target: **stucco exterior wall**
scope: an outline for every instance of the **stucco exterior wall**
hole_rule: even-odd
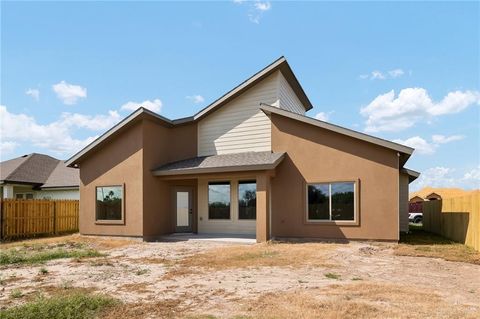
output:
[[[277,152],[287,152],[287,156],[277,168],[275,176],[271,181],[272,202],[271,204],[272,236],[279,237],[334,238],[364,239],[398,241],[399,237],[399,182],[398,157],[396,152],[378,146],[277,115],[272,114],[272,151]],[[306,183],[332,182],[337,181],[356,181],[357,187],[358,223],[346,225],[306,222]]]
[[[80,212],[79,225],[80,233],[87,234],[124,236],[143,236],[143,152],[142,148],[143,138],[143,132],[141,122],[136,124],[99,146],[97,150],[91,154],[80,163]],[[124,214],[125,223],[121,225],[115,225],[97,224],[95,219],[96,191],[96,186],[111,186],[113,185],[125,185],[124,200]]]
[[[197,150],[197,128],[195,123],[172,128],[168,128],[148,120],[144,120],[143,127],[144,140],[143,149],[144,154],[143,161],[143,171],[144,191],[143,195],[144,215],[143,223],[144,235],[145,239],[152,239],[160,235],[174,232],[174,228],[175,208],[172,204],[173,189],[175,185],[188,185],[196,188],[196,181],[191,183],[187,182],[170,183],[157,177],[153,176],[151,170],[163,164],[174,161],[195,157]]]

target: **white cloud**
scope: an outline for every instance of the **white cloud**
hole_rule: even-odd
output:
[[[432,137],[432,141],[437,144],[443,144],[459,140],[461,140],[466,136],[461,135],[457,135],[447,136],[449,137],[442,135],[433,135]]]
[[[386,79],[386,76],[381,72],[376,70],[371,72],[371,76],[370,79],[378,79],[382,80]]]
[[[430,155],[434,153],[436,149],[436,145],[428,142],[424,139],[418,136],[414,136],[416,137],[412,137],[405,140],[398,139],[394,140],[394,142],[409,146],[415,149],[415,151],[421,154]]]
[[[263,1],[258,1],[254,3],[254,7],[258,10],[261,11],[267,11],[271,9],[271,3],[269,1],[261,2]]]
[[[4,141],[0,142],[0,161],[4,161],[5,159],[5,155],[7,155],[12,154],[18,143],[12,142],[2,142]]]
[[[405,72],[401,69],[396,69],[388,71],[388,75],[389,74],[391,78],[396,78],[401,76],[404,75]]]
[[[270,10],[271,10],[272,6],[270,2],[271,1],[263,1],[257,0],[253,1],[233,0],[234,3],[238,5],[242,5],[247,2],[248,8],[248,17],[251,22],[257,24],[259,24],[262,17],[264,13]]]
[[[41,92],[37,89],[34,89],[30,88],[25,91],[25,93],[26,95],[31,96],[34,100],[39,101],[40,93]]]
[[[463,180],[468,181],[472,181],[470,182],[474,183],[474,188],[478,189],[479,187],[480,189],[480,164],[478,167],[466,172],[463,177]]]
[[[432,100],[425,89],[421,88],[407,88],[400,91],[396,98],[394,90],[376,97],[370,104],[365,107],[361,108],[360,114],[367,118],[365,131],[369,132],[390,131],[399,131],[411,127],[421,120],[425,121],[432,117],[447,114],[458,113],[474,103],[480,104],[480,92],[474,91],[457,91],[448,93],[441,101],[437,103]]]
[[[460,140],[465,137],[461,135],[453,135],[448,137],[441,135],[433,135],[431,141],[428,141],[418,136],[411,137],[405,140],[397,139],[393,141],[413,148],[420,154],[426,155],[430,155],[435,153],[440,144],[444,144]]]
[[[81,85],[76,85],[70,84],[64,81],[60,82],[52,86],[53,91],[55,92],[57,96],[63,103],[67,105],[71,105],[76,104],[79,99],[87,97],[87,89],[80,86]]]
[[[324,112],[320,112],[315,115],[316,120],[317,119],[323,121],[328,121],[330,117],[331,112],[328,113]]]
[[[377,70],[375,70],[367,74],[363,74],[358,77],[361,79],[379,80],[394,79],[403,76],[405,73],[402,69],[398,68],[392,70],[384,72]]]
[[[163,104],[161,100],[159,99],[154,99],[153,101],[147,100],[146,100],[142,102],[133,102],[131,101],[126,103],[121,106],[121,110],[136,111],[139,107],[143,107],[152,111],[155,112],[159,113],[161,110]]]
[[[61,116],[60,122],[67,127],[85,128],[93,131],[96,130],[105,130],[110,128],[114,125],[119,122],[121,118],[120,114],[116,111],[109,110],[107,115],[94,115],[94,116],[75,113],[70,113],[64,112]]]
[[[59,119],[48,124],[40,124],[31,116],[21,113],[17,114],[9,112],[6,106],[0,105],[0,112],[1,123],[0,128],[0,135],[2,138],[2,147],[10,148],[11,152],[18,145],[22,143],[43,148],[47,151],[62,155],[70,155],[92,142],[97,136],[91,136],[81,139],[73,137],[74,131],[81,128],[93,131],[104,130],[117,123],[120,119],[119,114],[115,111],[110,111],[108,115],[99,115],[93,116],[77,114],[63,113]]]
[[[415,191],[427,187],[458,187],[466,189],[480,189],[480,166],[465,172],[463,174],[457,169],[439,166],[424,170],[421,174],[420,177],[411,184],[410,185],[410,190]]]
[[[205,100],[203,96],[199,95],[193,95],[191,96],[186,96],[186,98],[192,101],[193,101],[194,104],[199,104],[204,102]]]

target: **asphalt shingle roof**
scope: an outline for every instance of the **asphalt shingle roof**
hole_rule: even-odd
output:
[[[44,187],[78,186],[79,184],[79,173],[77,169],[69,168],[65,166],[64,162],[50,156],[42,154],[34,153],[6,161],[0,163],[0,181],[12,183],[26,183]]]
[[[155,175],[166,175],[187,174],[213,172],[219,172],[243,170],[249,170],[270,169],[276,167],[283,159],[285,153],[274,153],[266,151],[268,152],[251,152],[228,154],[197,157],[165,164],[153,170]]]

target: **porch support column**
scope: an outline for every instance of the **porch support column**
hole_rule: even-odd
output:
[[[260,174],[256,176],[256,185],[257,189],[256,194],[256,242],[264,242],[270,239],[270,198],[270,178],[269,174]]]

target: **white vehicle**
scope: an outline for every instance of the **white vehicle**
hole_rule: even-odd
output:
[[[409,222],[411,222],[417,224],[422,222],[423,218],[423,213],[419,212],[409,212]]]

